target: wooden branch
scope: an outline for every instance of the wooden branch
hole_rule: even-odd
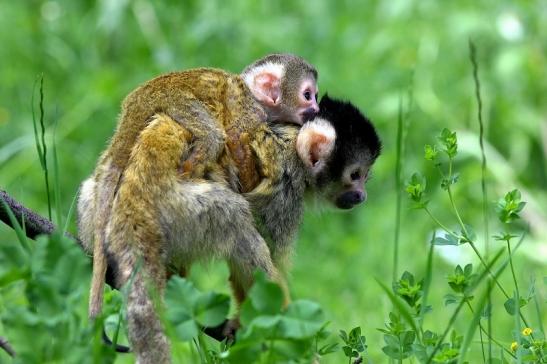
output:
[[[39,235],[43,234],[48,235],[52,234],[56,227],[51,221],[45,218],[20,204],[7,193],[3,190],[0,190],[0,197],[9,207],[13,213],[16,219],[22,227],[24,220],[25,232],[27,237],[34,239]],[[0,203],[0,220],[12,228],[14,228],[4,205]],[[76,237],[69,233],[66,233],[67,236],[74,240],[83,248],[82,242]]]
[[[14,350],[6,339],[2,337],[0,337],[0,348],[7,352],[8,355],[12,357],[16,357],[14,356],[16,355]]]

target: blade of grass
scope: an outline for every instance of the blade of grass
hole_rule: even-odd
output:
[[[44,96],[43,87],[43,73],[36,78],[34,89],[39,78],[40,82],[40,86],[39,90],[40,96],[39,104],[40,114],[39,122],[40,126],[40,136],[39,138],[37,123],[34,111],[34,91],[31,99],[32,117],[35,136],[35,141],[37,148],[39,158],[44,175],[48,208],[48,216],[49,220],[52,220],[52,211],[50,190],[49,181],[49,173],[47,165],[47,146],[45,142],[44,108],[43,105]]]
[[[392,280],[395,281],[398,277],[398,257],[399,245],[400,227],[401,213],[402,191],[401,171],[402,167],[402,141],[403,127],[402,96],[399,97],[398,114],[396,145],[396,155],[395,178],[396,200],[395,220],[393,258],[393,275]]]
[[[403,113],[403,98],[399,97],[398,115],[397,122],[396,149],[395,187],[396,191],[395,227],[394,235],[393,266],[393,282],[398,278],[399,245],[401,222],[402,190],[403,184],[402,177],[402,162],[404,154],[406,136],[409,125],[410,115],[413,103],[413,91],[414,71],[412,71],[409,84],[407,91],[408,103],[406,113]]]
[[[16,233],[18,239],[27,253],[31,251],[31,248],[26,236],[24,230],[17,220],[11,209],[8,205],[4,200],[0,198],[0,202],[2,203],[4,209],[7,213],[13,227]],[[23,221],[24,223],[24,218]]]
[[[59,175],[59,168],[57,151],[56,144],[56,135],[58,123],[57,111],[56,109],[52,140],[53,169],[54,178],[53,182],[54,188],[55,208],[56,214],[56,226],[62,226],[61,217],[61,195]]]
[[[426,311],[427,305],[427,301],[432,277],[433,261],[434,241],[436,237],[436,233],[434,232],[431,239],[427,262],[423,288],[423,294],[421,308],[419,316],[420,328],[422,330],[423,323],[423,319]]]
[[[78,199],[79,193],[79,189],[78,191],[74,196],[73,198],[66,217],[65,224],[63,228],[63,235],[67,232],[70,222],[74,213],[74,208]]]
[[[485,249],[485,258],[488,259],[489,253],[489,236],[488,213],[488,202],[486,183],[486,178],[487,164],[484,146],[484,124],[482,114],[482,102],[480,86],[480,80],[478,74],[478,64],[476,56],[476,49],[475,45],[471,39],[469,39],[469,44],[470,60],[472,65],[475,88],[475,95],[477,103],[477,117],[479,125],[479,142],[481,153],[481,180],[482,202]],[[488,346],[489,362],[492,360],[492,342],[489,338]],[[487,331],[489,337],[491,337],[491,315],[489,315],[487,319],[488,320]],[[488,304],[491,304],[491,296],[489,293]]]
[[[540,307],[539,302],[537,297],[537,293],[533,295],[533,296],[535,307],[537,317],[538,325],[543,337],[545,337],[545,334],[543,321]],[[535,279],[534,281],[534,286],[535,284]]]
[[[514,318],[514,327],[516,335],[516,341],[518,345],[516,352],[517,360],[517,364],[521,364],[522,362],[521,338],[521,329],[519,315],[515,313]],[[516,289],[514,292],[514,296],[513,297],[516,303],[516,305],[519,311],[520,311],[520,298],[519,293]]]
[[[43,80],[43,75],[38,75],[35,80],[33,87],[33,90],[31,98],[31,111],[32,115],[33,127],[35,139],[35,143],[37,150],[37,151],[42,168],[43,168],[43,153],[38,133],[37,123],[36,119],[35,110],[34,106],[35,104],[34,98],[36,93],[36,86],[41,77]]]

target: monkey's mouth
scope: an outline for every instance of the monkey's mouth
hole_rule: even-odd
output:
[[[347,201],[341,201],[337,200],[335,203],[335,204],[338,209],[349,210],[358,205]]]
[[[312,108],[308,108],[301,113],[301,118],[303,123],[309,121],[313,120],[317,114],[317,112]]]
[[[365,194],[359,191],[348,191],[339,196],[335,201],[336,208],[348,210],[359,204],[363,203],[366,199]]]

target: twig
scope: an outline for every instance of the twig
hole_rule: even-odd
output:
[[[26,236],[33,239],[42,234],[51,235],[56,228],[56,226],[49,220],[22,205],[14,199],[6,192],[4,190],[0,190],[0,198],[3,199],[10,208],[18,221],[23,225],[23,220],[24,222]],[[0,204],[0,220],[9,226],[13,228],[7,212],[4,208],[3,204]],[[67,236],[73,239],[83,248],[82,242],[74,236],[66,232]]]
[[[16,354],[14,350],[6,339],[2,337],[0,337],[0,348],[1,348],[8,353],[7,354],[11,356],[11,357],[15,357],[15,353]]]

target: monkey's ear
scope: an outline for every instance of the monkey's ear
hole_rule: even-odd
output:
[[[275,106],[279,103],[281,90],[280,89],[280,77],[273,73],[267,70],[265,70],[256,74],[253,81],[252,88],[253,94],[257,97],[260,102],[271,107]]]
[[[304,124],[300,131],[296,141],[296,147],[298,155],[314,176],[321,171],[326,165],[334,149],[336,133],[331,123],[321,118],[317,118]]]

